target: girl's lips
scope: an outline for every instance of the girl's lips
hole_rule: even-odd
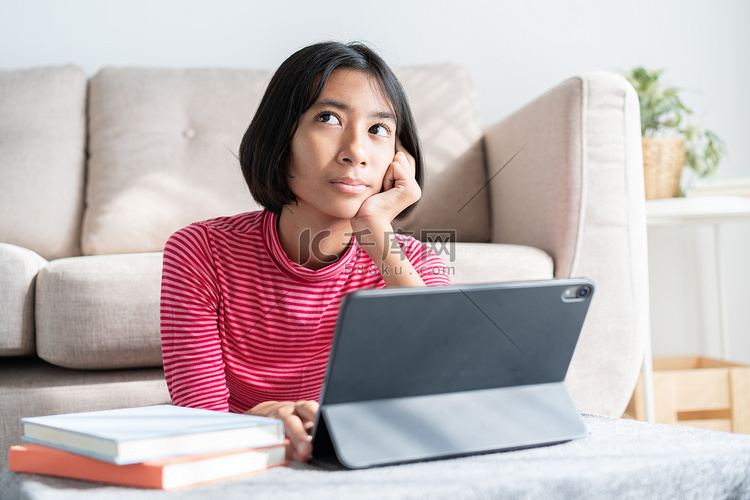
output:
[[[367,192],[367,185],[358,180],[346,179],[340,179],[338,180],[331,181],[331,184],[338,190],[345,193],[350,194],[361,194]]]

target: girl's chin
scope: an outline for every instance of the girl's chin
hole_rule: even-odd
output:
[[[323,209],[314,209],[309,213],[316,212],[328,218],[348,221],[356,216],[363,202],[359,201],[353,203],[351,202],[339,204]],[[307,208],[313,208],[308,206]]]
[[[361,203],[355,207],[348,207],[345,209],[338,211],[337,212],[338,217],[342,219],[350,220],[357,215],[361,206]]]

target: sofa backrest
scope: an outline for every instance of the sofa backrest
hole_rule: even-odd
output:
[[[246,187],[235,156],[241,138],[259,102],[269,75],[268,72],[213,69],[161,69],[114,68],[102,70],[91,79],[89,94],[89,155],[85,213],[81,243],[84,255],[95,255],[160,251],[168,237],[176,230],[198,220],[257,209]]]
[[[445,232],[457,241],[468,242],[486,242],[490,240],[490,211],[482,127],[476,93],[467,70],[455,64],[441,64],[426,66],[396,68],[395,72],[405,88],[416,122],[425,155],[426,175],[422,198],[412,216],[404,223],[394,223],[398,228],[414,232],[416,237],[425,240],[429,239],[432,231]]]
[[[81,242],[84,255],[92,255],[160,251],[172,232],[195,221],[257,209],[244,183],[236,156],[240,143],[272,72],[234,69],[166,69],[112,68],[103,70],[91,79],[89,95],[89,155],[85,213]],[[486,178],[481,139],[482,131],[475,92],[465,70],[453,64],[409,68],[400,68],[397,72],[407,90],[424,147],[427,167],[425,190],[419,208],[400,228],[423,236],[437,230],[452,232],[460,241],[488,241],[490,233],[488,196],[484,187]]]
[[[31,249],[47,259],[80,255],[79,239],[83,210],[83,197],[85,170],[87,76],[81,69],[73,66],[0,71],[0,241]]]
[[[159,251],[172,232],[194,221],[257,209],[244,183],[235,154],[271,75],[270,71],[231,69],[176,69],[104,68],[88,82],[81,68],[65,67],[0,72],[0,183],[4,194],[0,200],[0,241],[31,249],[46,258]],[[428,239],[436,232],[459,241],[487,242],[491,232],[481,125],[475,92],[466,70],[453,64],[396,68],[410,100],[425,151],[426,177],[421,203],[408,220],[396,223],[398,228]]]

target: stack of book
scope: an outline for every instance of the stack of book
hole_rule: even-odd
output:
[[[750,176],[742,177],[724,177],[699,179],[692,188],[687,191],[686,196],[690,197],[713,196],[735,196],[750,197]]]
[[[268,418],[165,405],[25,418],[20,420],[24,428],[24,441],[32,443],[11,447],[8,465],[11,471],[51,475],[121,485],[169,490],[242,475],[286,464],[284,430],[280,420]]]

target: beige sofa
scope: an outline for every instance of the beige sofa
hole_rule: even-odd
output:
[[[105,69],[90,79],[76,66],[0,72],[0,356],[0,464],[6,460],[8,446],[20,442],[20,417],[55,413],[161,403],[169,401],[161,367],[158,318],[161,250],[169,234],[193,221],[257,209],[246,189],[234,154],[271,73],[264,71],[229,69]],[[619,417],[630,398],[643,358],[648,325],[648,301],[643,181],[638,101],[635,92],[620,75],[596,72],[566,80],[490,129],[483,130],[475,93],[465,69],[449,64],[397,69],[410,97],[426,152],[427,179],[420,207],[403,229],[436,241],[435,248],[448,264],[455,284],[586,275],[598,286],[567,380],[581,410]],[[445,243],[449,235],[458,243]]]

